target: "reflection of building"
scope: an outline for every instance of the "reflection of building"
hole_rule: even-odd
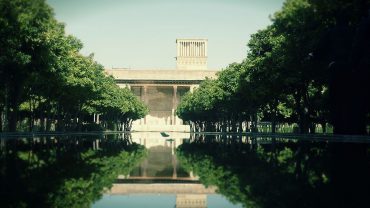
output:
[[[164,131],[189,131],[189,126],[185,125],[175,114],[175,110],[182,97],[186,92],[191,91],[195,87],[203,80],[207,77],[211,78],[215,78],[217,71],[207,69],[207,39],[176,39],[177,47],[177,70],[143,70],[121,69],[112,69],[106,70],[108,74],[113,75],[118,85],[122,87],[128,87],[144,102],[149,106],[150,113],[144,118],[133,123],[133,130]]]
[[[132,141],[145,146],[148,150],[148,156],[131,171],[129,175],[120,175],[107,194],[114,195],[156,194],[172,194],[176,196],[176,208],[205,208],[207,205],[207,195],[216,193],[216,186],[205,187],[192,172],[188,172],[182,168],[176,157],[175,151],[177,147],[190,137],[190,133],[173,132],[169,132],[169,137],[162,137],[159,132],[137,132],[132,134]]]
[[[145,146],[148,150],[148,157],[139,165],[132,171],[129,177],[125,176],[120,176],[120,178],[127,178],[131,180],[139,180],[169,182],[179,182],[183,181],[192,182],[199,179],[193,175],[192,172],[188,173],[184,170],[178,162],[175,152],[176,148],[183,143],[184,139],[189,137],[191,135],[188,133],[174,132],[170,132],[168,137],[162,137],[159,132],[137,132],[132,134],[132,141],[138,144]]]

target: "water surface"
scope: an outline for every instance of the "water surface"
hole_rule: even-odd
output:
[[[236,135],[196,135],[173,133],[168,137],[163,137],[158,133],[133,133],[135,134],[91,135],[68,135],[1,138],[0,171],[1,183],[0,194],[2,207],[190,207],[350,207],[369,207],[370,183],[370,146],[366,139],[338,138],[331,137],[318,139],[300,138],[287,138],[251,137]]]

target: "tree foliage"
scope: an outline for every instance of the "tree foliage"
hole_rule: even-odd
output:
[[[121,129],[129,130],[132,120],[138,119],[146,115],[148,110],[128,89],[119,89],[112,78],[105,74],[103,66],[94,61],[93,55],[84,56],[79,52],[82,48],[82,43],[77,38],[65,34],[64,25],[55,19],[52,9],[42,0],[29,1],[23,0],[8,1],[0,0],[0,46],[1,50],[0,57],[0,130],[10,131],[23,130],[21,126],[22,122],[28,121],[28,130],[81,130],[91,128],[100,129],[96,115],[100,114],[100,127],[109,127],[108,123],[118,124]]]
[[[224,125],[228,126],[228,131],[256,130],[257,121],[266,121],[271,122],[273,133],[277,123],[297,123],[300,133],[315,133],[315,128],[318,123],[325,129],[327,123],[333,124],[335,133],[356,134],[366,134],[366,126],[369,122],[369,91],[368,84],[370,79],[368,58],[369,50],[362,46],[367,45],[369,41],[365,36],[370,34],[368,29],[370,22],[366,12],[369,7],[369,1],[341,1],[327,0],[323,1],[309,0],[286,0],[281,10],[277,11],[271,18],[272,24],[252,35],[248,43],[247,57],[240,63],[235,63],[220,72],[216,80],[209,80],[205,82],[214,84],[202,84],[193,93],[189,93],[179,106],[177,113],[179,117],[194,123],[203,123],[203,126],[217,126]]]

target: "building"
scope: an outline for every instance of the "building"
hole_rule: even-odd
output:
[[[206,77],[215,79],[217,70],[208,70],[207,63],[208,53],[207,51],[208,39],[176,39],[177,48],[176,65],[176,69],[166,70],[152,69],[148,70],[116,68],[106,70],[107,73],[113,76],[120,87],[127,87],[131,89],[133,93],[141,99],[149,108],[149,114],[144,118],[134,122],[132,129],[138,131],[189,131],[190,127],[184,124],[181,119],[176,116],[175,111],[177,106],[186,92],[191,91],[201,83]]]

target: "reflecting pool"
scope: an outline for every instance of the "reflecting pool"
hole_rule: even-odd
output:
[[[0,192],[1,207],[164,207],[191,208],[242,207],[370,207],[370,144],[367,139],[324,137],[320,138],[294,137],[285,138],[257,137],[237,135],[169,133],[169,137],[162,136],[159,132],[137,133],[128,134],[91,134],[14,136],[1,138],[0,165]]]

